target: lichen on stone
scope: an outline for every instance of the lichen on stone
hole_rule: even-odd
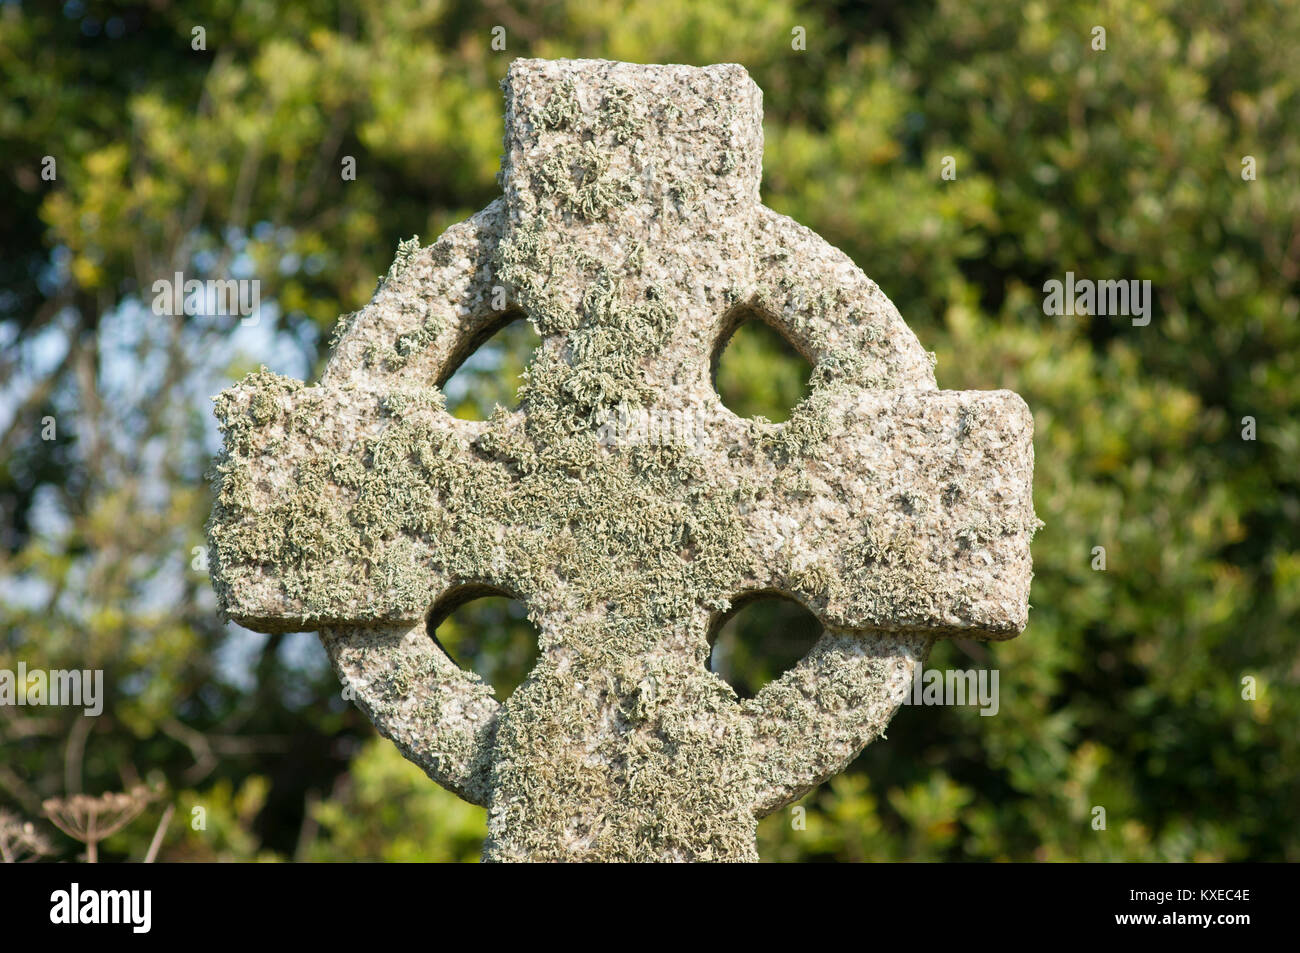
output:
[[[404,241],[370,305],[341,324],[324,378],[313,387],[261,371],[216,398],[225,445],[213,470],[212,573],[221,606],[240,623],[265,630],[318,629],[346,689],[382,732],[435,780],[489,811],[488,859],[753,860],[757,820],[841,768],[883,730],[910,675],[937,636],[1005,637],[1022,628],[1030,573],[1032,418],[1015,395],[937,391],[929,358],[883,294],[837,250],[758,203],[759,91],[739,67],[643,67],[594,61],[515,61],[508,76],[504,197],[427,248]],[[827,626],[821,642],[800,664],[745,703],[708,668],[708,631],[739,595],[778,590],[806,604]],[[813,362],[809,393],[783,425],[731,416],[709,384],[709,360],[739,307],[757,310]],[[458,670],[427,634],[426,615],[444,600],[487,590],[519,598],[539,628],[539,663],[504,704],[478,676]],[[518,406],[473,423],[452,418],[437,383],[503,316],[492,304],[498,283],[543,339],[526,365]],[[634,412],[692,415],[702,439],[676,442],[608,439],[609,421]]]

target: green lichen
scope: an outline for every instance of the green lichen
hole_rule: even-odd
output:
[[[818,387],[792,409],[789,419],[779,427],[768,426],[761,428],[757,438],[757,445],[765,451],[774,462],[781,465],[790,464],[808,456],[825,442],[832,432],[832,411],[836,398],[837,389],[830,387]]]
[[[430,314],[416,330],[399,336],[394,349],[395,355],[389,361],[390,367],[399,367],[413,355],[423,350],[433,343],[443,331],[444,325],[440,315]]]
[[[636,198],[635,180],[630,173],[613,171],[609,154],[603,151],[592,141],[586,141],[580,146],[565,142],[540,163],[534,176],[534,187],[539,195],[554,195],[562,208],[586,220],[598,220],[606,217],[611,210],[622,207]]]
[[[691,216],[696,210],[700,198],[704,190],[694,178],[687,176],[677,176],[668,182],[665,192],[666,196],[672,201],[679,215],[684,218]]]
[[[546,104],[538,114],[538,121],[541,126],[550,129],[565,129],[571,126],[582,113],[575,84],[570,77],[562,81],[549,98]]]
[[[331,352],[336,348],[347,332],[350,328],[357,315],[357,311],[346,315],[342,315],[335,324],[328,342],[328,348]]]
[[[408,239],[399,242],[394,259],[386,276],[381,277],[381,286],[397,280],[410,266],[414,259],[420,252],[419,236],[415,235]]]
[[[634,140],[641,135],[642,119],[644,104],[635,91],[623,86],[616,85],[609,90],[603,98],[601,107],[600,128],[608,131],[614,143],[623,144]]]

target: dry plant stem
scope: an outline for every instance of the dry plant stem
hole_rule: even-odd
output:
[[[174,805],[168,804],[160,821],[143,862],[147,864],[153,863],[161,846],[171,819],[175,810]]]

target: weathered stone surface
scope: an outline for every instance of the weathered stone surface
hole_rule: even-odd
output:
[[[490,811],[488,859],[753,859],[755,823],[839,770],[883,730],[936,637],[1010,638],[1025,626],[1030,578],[1032,417],[1015,393],[938,391],[928,356],[884,294],[836,248],[760,204],[761,93],[740,66],[642,66],[610,62],[515,60],[507,76],[503,197],[426,248],[406,242],[368,307],[342,320],[332,359],[317,386],[258,372],[216,399],[225,437],[210,528],[214,585],[229,616],[259,631],[318,630],[342,679],[381,731],[436,781]],[[745,703],[707,668],[709,627],[738,596],[758,591],[784,592],[808,606],[826,625],[824,637],[798,666]],[[540,662],[505,705],[478,678],[455,667],[427,635],[426,616],[485,590],[520,598],[540,631]],[[735,417],[711,387],[711,362],[736,322],[754,313],[783,332],[813,365],[811,393],[784,425]],[[520,408],[478,424],[450,417],[437,385],[502,321],[523,313],[544,338],[529,365]],[[609,423],[618,407],[690,415],[699,439],[659,446],[628,442]]]

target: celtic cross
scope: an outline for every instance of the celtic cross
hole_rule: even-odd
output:
[[[646,66],[600,61],[515,60],[505,82],[506,130],[500,198],[426,247],[405,242],[370,304],[342,320],[329,364],[315,386],[259,371],[216,398],[226,445],[216,467],[216,505],[209,525],[214,583],[228,617],[260,632],[318,630],[345,688],[388,739],[439,783],[490,812],[486,859],[756,860],[756,823],[842,769],[884,729],[937,637],[1011,638],[1026,625],[1033,531],[1031,414],[1015,393],[939,391],[930,359],[886,296],[841,251],[760,203],[761,93],[740,66]],[[815,613],[825,631],[805,659],[745,702],[708,668],[709,633],[736,600],[763,592],[788,595]],[[812,364],[810,393],[783,424],[737,417],[722,404],[710,381],[716,354],[738,323],[754,316],[777,328]],[[507,702],[444,655],[429,633],[458,604],[488,592],[520,599],[539,630],[539,661]],[[526,371],[519,407],[475,423],[450,416],[439,384],[499,326],[522,315],[542,337]],[[636,412],[689,414],[698,438],[689,442],[623,440],[609,422]]]

